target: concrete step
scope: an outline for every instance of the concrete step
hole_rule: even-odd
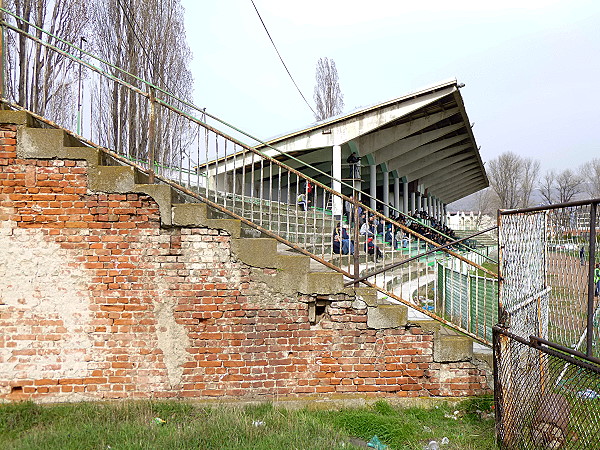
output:
[[[221,212],[215,210],[164,184],[149,184],[147,174],[130,166],[125,165],[95,148],[85,146],[63,130],[25,127],[18,130],[18,153],[20,157],[48,159],[57,158],[87,160],[89,167],[89,189],[98,192],[141,192],[150,196],[158,203],[162,226],[195,227],[208,227],[227,231],[231,236],[231,246],[234,257],[254,268],[275,268],[277,272],[263,275],[264,281],[277,284],[279,288],[297,293],[328,295],[344,292],[344,276],[306,256],[287,251],[282,252],[278,241],[249,231],[249,227]],[[274,227],[286,238],[292,239],[316,254],[330,255],[329,261],[350,264],[351,257],[331,254],[333,228],[336,221],[321,211],[311,210],[299,213],[295,205],[279,204],[234,198],[202,188],[195,187],[195,192],[218,200],[220,204],[229,205],[240,214],[253,220],[260,220],[260,212],[253,210],[254,206],[268,207],[270,228]],[[369,309],[367,325],[372,328],[391,328],[408,326],[408,308],[403,305],[379,304],[376,290],[362,287],[355,291]],[[435,339],[449,343],[449,349],[443,350],[445,343],[440,345],[434,358],[462,358],[465,353],[463,336],[451,336],[438,332]],[[372,269],[423,251],[424,246],[413,244],[407,249],[394,249],[379,240],[378,244],[385,255],[381,262],[371,265]],[[390,288],[402,283],[404,277],[411,273],[424,273],[429,269],[421,262],[415,261],[408,270],[401,268],[388,272]],[[26,126],[34,122],[24,113],[12,113],[12,120]],[[314,228],[312,233],[295,233],[310,225]],[[361,264],[373,263],[363,251]],[[7,117],[7,111],[0,111],[0,120]],[[357,245],[363,246],[364,238],[360,238]],[[237,207],[243,200],[244,208]]]

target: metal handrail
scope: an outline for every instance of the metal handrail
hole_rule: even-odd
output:
[[[200,113],[243,135],[296,162],[300,162],[307,167],[347,188],[354,189],[353,186],[295,157],[280,150],[266,142],[238,128],[188,101],[183,100],[166,90],[104,60],[74,44],[66,41],[4,8],[0,8],[1,11],[25,23],[46,35],[61,42],[77,51],[80,55],[84,54],[134,79],[147,86],[149,90],[155,90]],[[111,75],[75,56],[39,39],[2,19],[1,25],[27,37],[68,57],[79,64],[82,64],[95,71],[109,77],[135,91],[140,95],[150,98],[150,94],[140,90],[128,83],[123,82]],[[394,206],[387,204],[388,208],[399,216],[415,221],[445,239],[451,239],[448,235],[427,224],[417,217],[412,216],[398,209]],[[199,120],[185,112],[157,99],[164,106],[174,109],[191,120]],[[361,197],[372,199],[379,203],[384,203],[375,197],[360,190]],[[482,254],[475,249],[470,249],[485,259],[494,263],[498,262]],[[247,148],[250,147],[228,135],[228,138]],[[251,147],[263,157],[268,157],[264,153],[254,147]],[[304,176],[312,183],[319,183],[312,178]],[[211,131],[218,133],[219,131],[211,127]],[[209,127],[204,120],[204,126]]]
[[[220,212],[235,218],[352,280],[355,285],[361,282],[446,324],[444,300],[435,297],[440,306],[440,314],[434,314],[405,298],[407,294],[402,292],[403,286],[412,283],[418,287],[416,291],[431,289],[433,271],[429,257],[432,253],[440,251],[453,261],[452,265],[461,273],[468,267],[480,270],[491,280],[496,279],[496,274],[448,247],[462,240],[448,244],[439,243],[386,216],[314,179],[268,155],[210,126],[203,120],[155,95],[155,91],[170,97],[181,105],[197,111],[253,139],[261,141],[187,102],[62,40],[76,50],[143,83],[148,88],[147,92],[89,63],[4,21],[2,26],[54,51],[99,75],[100,96],[104,81],[128,89],[146,99],[152,111],[159,109],[160,114],[184,118],[185,132],[197,140],[198,162],[204,150],[204,172],[183,167],[183,155],[179,155],[179,165],[150,157],[146,166],[140,161],[132,162],[131,149],[110,151],[107,146],[71,132],[71,134],[89,145],[100,149],[121,163],[131,165],[162,182],[197,200],[205,203]],[[347,265],[341,250],[338,257],[329,228],[342,223],[341,217],[330,216],[325,213],[327,196],[336,198],[338,202],[352,201],[354,208],[354,253],[348,256]],[[382,223],[384,235],[391,229],[391,239],[374,234],[374,259],[382,252],[382,268],[376,260],[371,263],[367,244],[363,251],[358,236],[358,218],[356,214],[359,207]],[[301,209],[295,198],[306,192],[309,182],[314,188],[313,199],[319,208],[316,212]],[[414,262],[416,265],[400,276],[401,284],[397,291],[387,285],[395,283],[394,270]],[[408,250],[399,249],[396,244],[397,230],[411,237]],[[470,331],[469,326],[462,323],[452,325],[460,331],[487,343],[486,337]],[[148,135],[148,155],[155,146],[154,128],[150,125]],[[34,116],[52,126],[63,127],[34,113]],[[18,109],[22,109],[8,98],[3,98],[2,102]],[[430,252],[419,252],[420,246],[433,247]],[[192,166],[191,153],[188,151],[186,164]],[[348,185],[315,168],[330,179]],[[265,143],[279,154],[285,153]],[[153,112],[149,123],[157,119]],[[493,326],[484,319],[484,327]],[[275,215],[277,224],[269,223]],[[173,178],[173,172],[177,172],[179,180]],[[367,277],[362,276],[361,272],[371,274]],[[400,265],[396,259],[406,260]],[[407,296],[412,297],[412,286]],[[293,160],[302,161],[285,154]],[[437,296],[435,287],[432,295]],[[465,318],[471,320],[468,313]]]
[[[451,247],[464,241],[497,229],[497,226],[493,226],[463,238],[458,239],[436,248],[434,248],[402,261],[388,265],[363,276],[357,278],[350,282],[344,283],[347,286],[360,282],[369,278],[375,276],[388,270],[392,270],[396,268],[428,255],[446,248]],[[493,273],[484,268],[481,269],[493,275]]]

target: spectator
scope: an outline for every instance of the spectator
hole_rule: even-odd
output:
[[[374,243],[374,239],[372,237],[368,237],[367,239],[366,246],[366,250],[369,255],[375,255],[375,261],[377,261],[383,257],[383,255],[381,251],[378,246]]]
[[[347,163],[350,164],[350,178],[353,179],[360,179],[360,166],[359,168],[360,159],[357,155],[356,152],[352,152],[350,156],[347,159]]]
[[[359,233],[362,235],[369,237],[373,237],[375,234],[373,230],[372,229],[372,222],[369,218],[368,222],[366,219],[362,224]]]
[[[298,195],[297,200],[297,205],[301,207],[303,211],[307,211],[308,207],[308,206],[305,194],[303,193],[302,193]]]
[[[388,223],[386,232],[384,238],[385,242],[389,242],[396,251],[398,248],[398,242],[395,235],[392,224]]]
[[[342,227],[338,224],[334,232],[333,239],[333,252],[336,254],[341,254],[345,255],[354,253],[354,243],[350,239],[346,229]]]

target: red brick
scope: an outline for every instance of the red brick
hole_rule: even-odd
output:
[[[328,314],[316,328],[308,323],[307,303],[309,296],[283,298],[265,302],[255,294],[254,270],[234,260],[222,260],[222,252],[229,252],[231,239],[224,231],[202,228],[161,228],[157,206],[149,195],[87,193],[86,162],[70,160],[16,160],[15,128],[0,128],[0,182],[1,221],[14,220],[31,238],[27,245],[40,245],[39,232],[51,248],[61,247],[54,257],[81,282],[81,299],[90,302],[88,310],[78,310],[77,325],[63,323],[61,311],[48,310],[36,315],[3,310],[0,320],[15,327],[12,332],[6,326],[0,344],[9,357],[18,358],[18,370],[23,373],[44,373],[47,378],[36,380],[12,380],[15,386],[23,386],[23,395],[47,396],[57,400],[75,393],[92,398],[145,398],[254,396],[331,394],[404,396],[433,395],[478,394],[486,391],[484,375],[469,363],[441,364],[432,362],[432,336],[418,327],[394,330],[371,330],[366,327],[366,312],[331,303]],[[171,385],[172,371],[168,338],[173,329],[186,334],[183,351],[178,349],[177,368],[183,370],[182,379]],[[68,369],[64,363],[75,360],[85,372],[72,374],[82,378],[53,378],[49,373]],[[437,383],[442,367],[453,376],[446,384]],[[81,340],[81,353],[61,344]],[[63,288],[61,279],[55,278],[56,289]],[[269,268],[261,272],[275,274],[279,271]],[[378,342],[385,342],[385,349],[380,349]],[[427,383],[418,383],[427,375]]]

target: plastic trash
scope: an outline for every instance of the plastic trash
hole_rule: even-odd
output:
[[[431,440],[425,448],[424,446],[424,450],[439,450],[440,447],[438,442],[434,440]]]
[[[433,432],[431,428],[427,426],[423,426],[423,431],[427,433],[431,433]]]
[[[600,394],[595,391],[588,388],[583,391],[578,391],[576,395],[578,398],[585,399],[595,399],[600,398]]]
[[[158,425],[162,425],[166,423],[166,421],[159,417],[155,417],[154,420],[155,424]]]
[[[264,426],[265,424],[265,422],[260,420],[256,420],[251,423],[256,427]]]
[[[377,450],[386,450],[388,447],[379,440],[378,436],[375,435],[367,444],[367,447],[373,448]]]
[[[441,441],[441,445],[445,445],[449,444],[449,438],[445,437],[443,437]]]

